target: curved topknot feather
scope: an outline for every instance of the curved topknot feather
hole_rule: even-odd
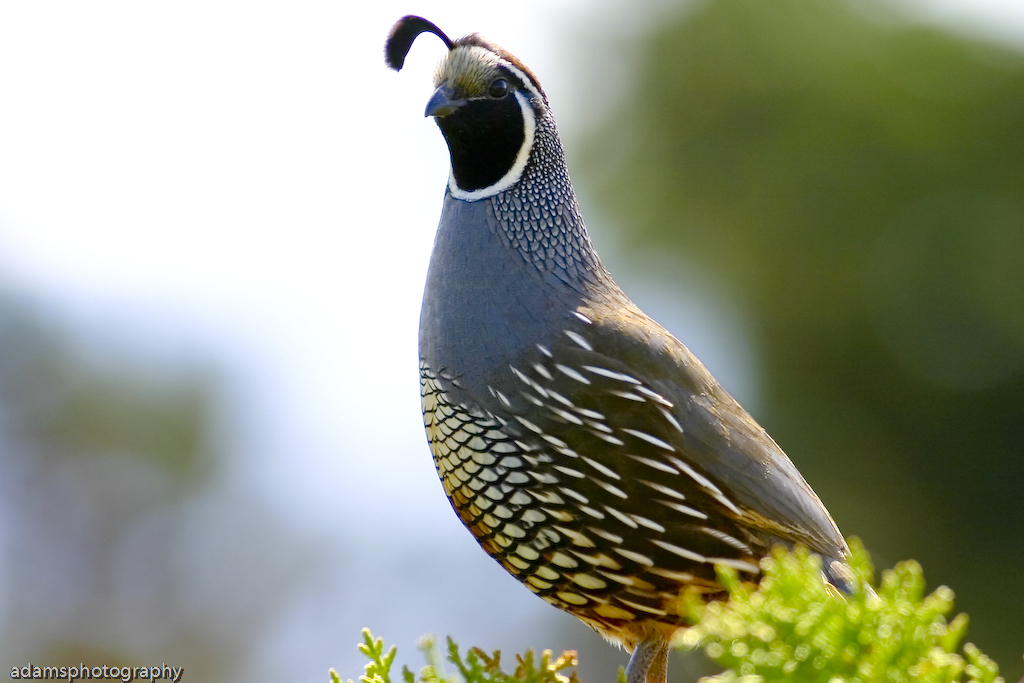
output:
[[[441,39],[450,51],[453,47],[453,43],[444,32],[431,22],[421,17],[414,15],[407,15],[396,22],[389,33],[385,46],[385,57],[387,65],[398,72],[404,65],[405,59],[415,39],[422,33],[427,32],[432,33]]]

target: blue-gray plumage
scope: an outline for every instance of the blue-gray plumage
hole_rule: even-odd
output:
[[[512,55],[475,34],[454,42],[423,18],[407,17],[397,23],[386,46],[388,63],[398,69],[415,37],[426,30],[440,36],[448,49],[435,78],[435,91],[427,108],[447,140],[453,163],[426,283],[420,326],[420,366],[424,421],[435,463],[450,503],[486,551],[535,593],[634,652],[627,670],[630,683],[663,683],[671,635],[686,625],[674,607],[681,587],[691,587],[711,595],[721,592],[713,565],[725,564],[756,580],[759,560],[776,544],[802,543],[823,556],[830,581],[840,585],[846,544],[824,506],[778,446],[678,340],[641,312],[614,283],[591,244],[566,168],[563,149],[544,92],[531,72]]]

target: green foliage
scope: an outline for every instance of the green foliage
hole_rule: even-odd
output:
[[[915,561],[904,562],[883,573],[876,591],[870,558],[859,542],[852,540],[849,562],[853,573],[854,591],[844,596],[822,581],[819,559],[800,547],[793,553],[780,548],[762,562],[764,575],[758,586],[741,582],[735,570],[719,566],[719,577],[729,594],[729,601],[706,603],[695,593],[683,593],[679,609],[697,625],[681,633],[681,646],[702,650],[726,669],[722,674],[701,680],[707,683],[961,683],[1002,683],[997,665],[969,642],[961,648],[968,621],[964,613],[946,621],[953,608],[953,592],[944,586],[925,596],[923,570]],[[567,677],[559,673],[576,665],[576,652],[566,652],[553,661],[549,650],[536,662],[532,650],[517,658],[513,673],[502,671],[499,650],[490,655],[471,647],[464,658],[449,637],[447,660],[454,665],[458,676],[446,674],[436,642],[428,637],[419,644],[428,664],[416,675],[403,666],[403,683],[498,683],[577,683],[575,671]],[[360,651],[370,659],[360,683],[391,683],[389,672],[397,650],[393,647],[385,653],[383,641],[364,629]],[[343,683],[332,669],[331,683]],[[619,668],[618,683],[625,683],[624,671]]]
[[[719,577],[729,592],[729,602],[705,604],[695,596],[684,597],[684,609],[698,625],[682,633],[683,644],[693,648],[702,647],[710,657],[727,668],[726,672],[710,679],[716,683],[732,683],[753,675],[762,683],[778,681],[945,683],[965,680],[975,683],[999,682],[997,665],[971,644],[964,645],[962,655],[957,652],[966,632],[967,618],[963,613],[947,621],[953,606],[953,592],[943,586],[926,596],[922,567],[910,560],[884,572],[877,593],[873,588],[873,571],[867,554],[859,543],[853,542],[850,560],[856,586],[852,595],[840,595],[821,580],[819,559],[801,548],[792,554],[780,548],[762,562],[765,574],[757,589],[740,581],[735,570],[719,567]]]
[[[364,642],[358,645],[358,650],[370,660],[365,667],[365,672],[360,678],[361,683],[391,683],[389,674],[397,649],[394,645],[384,654],[383,638],[373,638],[369,629],[364,628],[362,632]],[[342,683],[334,669],[330,669],[331,683]]]
[[[454,665],[459,677],[466,683],[578,683],[575,670],[567,676],[559,673],[575,666],[577,662],[576,653],[569,651],[552,660],[551,650],[544,650],[538,662],[530,649],[523,656],[516,655],[516,667],[510,674],[501,669],[501,652],[497,651],[490,655],[475,647],[470,648],[464,657],[450,636],[447,640],[447,661]],[[365,667],[365,673],[360,678],[360,683],[390,683],[390,669],[396,653],[395,645],[384,653],[383,639],[373,637],[369,629],[363,629],[364,642],[357,647],[370,660]],[[431,637],[422,638],[419,646],[427,663],[421,670],[418,677],[405,666],[402,672],[403,683],[456,683],[459,679],[453,674],[447,674],[436,641]],[[332,683],[343,683],[333,668],[330,672]]]

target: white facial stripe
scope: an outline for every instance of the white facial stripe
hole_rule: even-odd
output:
[[[535,88],[532,79],[529,78],[527,74],[510,63],[502,61],[502,66],[518,77],[523,84],[534,96],[542,101],[544,99],[540,92]]]
[[[536,129],[536,117],[528,99],[523,93],[516,91],[514,94],[520,106],[524,122],[524,141],[509,172],[495,183],[490,186],[471,191],[462,190],[458,185],[452,169],[449,179],[449,189],[453,197],[466,201],[475,201],[495,195],[509,188],[519,180],[528,162],[534,141]],[[530,82],[525,80],[528,87]]]

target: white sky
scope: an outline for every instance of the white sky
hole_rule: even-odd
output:
[[[0,2],[0,289],[22,292],[93,330],[104,329],[157,353],[177,354],[207,348],[234,367],[251,412],[263,420],[244,464],[252,485],[295,521],[316,532],[345,528],[368,499],[337,501],[338,484],[358,478],[368,492],[390,491],[421,512],[407,530],[441,538],[464,538],[436,482],[420,423],[416,361],[416,332],[422,286],[447,173],[447,154],[437,128],[422,115],[441,44],[429,34],[419,38],[401,75],[384,69],[381,48],[389,26],[404,13],[424,14],[454,37],[479,29],[508,46],[540,75],[557,111],[572,111],[565,94],[577,65],[560,61],[559,38],[585,6],[582,0],[519,0],[514,4],[471,2],[330,2],[262,3],[162,2]],[[1019,0],[919,0],[924,16],[1024,41],[1024,3]]]
[[[240,366],[253,365],[270,382],[272,413],[297,422],[288,431],[311,434],[321,452],[376,444],[380,434],[419,442],[415,334],[420,295],[447,170],[444,143],[422,111],[441,44],[429,36],[416,45],[401,76],[383,68],[382,41],[393,20],[410,10],[423,12],[458,36],[482,25],[499,27],[510,44],[543,45],[545,36],[482,6],[462,15],[458,3],[382,3],[355,11],[344,3],[78,3],[2,5],[0,17],[0,286],[33,293],[105,326],[128,329],[161,345],[199,341],[217,346]]]

